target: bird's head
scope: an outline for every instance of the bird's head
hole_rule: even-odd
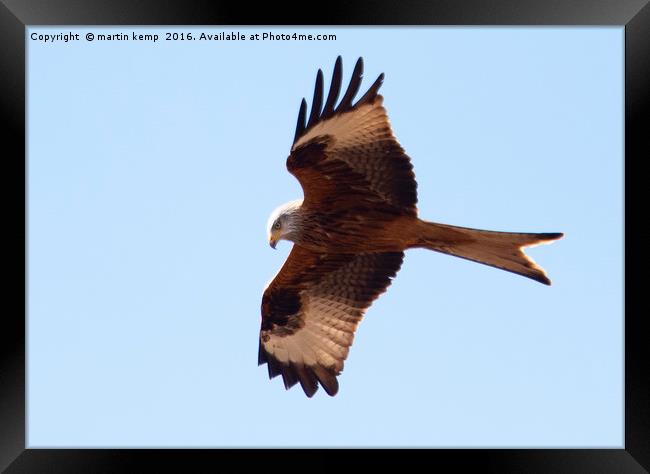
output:
[[[287,203],[274,210],[268,220],[267,229],[269,244],[275,250],[278,240],[288,240],[293,241],[299,228],[299,210],[303,200],[295,200]]]

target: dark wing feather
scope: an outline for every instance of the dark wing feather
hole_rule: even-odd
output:
[[[353,71],[351,79],[345,94],[336,110],[336,113],[343,113],[348,111],[353,107],[352,102],[360,87],[363,73],[363,62],[362,58],[359,58]]]
[[[383,83],[384,78],[384,74],[382,72],[378,77],[373,84],[357,103],[357,106],[366,104],[372,102],[377,95],[379,89]]]
[[[342,81],[342,61],[341,56],[338,56],[335,64],[327,100],[320,118],[322,120],[326,119],[332,116],[334,112],[334,108],[340,92]]]
[[[305,99],[303,97],[300,107],[297,122],[295,134],[294,141],[298,139],[299,137],[303,135],[306,127],[305,123],[305,119],[307,106]]]
[[[312,107],[309,120],[307,124],[307,128],[311,127],[318,119],[320,115],[321,111],[322,100],[323,94],[323,73],[319,68],[317,75],[314,93],[312,103]]]
[[[355,331],[365,311],[378,296],[385,291],[401,266],[403,252],[363,254],[316,254],[295,244],[284,266],[265,291],[262,302],[262,320],[259,347],[258,364],[268,363],[270,379],[280,374],[287,389],[299,382],[307,396],[312,397],[320,384],[331,397],[338,392],[337,376],[341,372],[353,340]]]
[[[317,75],[314,99],[308,122],[305,126],[306,105],[303,99],[291,154],[287,160],[287,169],[298,178],[304,190],[306,207],[317,207],[330,201],[332,188],[326,181],[335,181],[343,203],[360,197],[360,193],[371,202],[383,202],[404,214],[416,215],[417,185],[410,160],[393,135],[379,89],[383,83],[384,75],[380,75],[361,98],[354,105],[352,102],[360,87],[363,70],[363,62],[360,58],[355,67],[347,89],[339,104],[335,105],[342,83],[341,60],[339,56],[336,62],[328,96],[322,112],[322,72]],[[336,175],[327,174],[332,168],[341,172]],[[346,175],[351,181],[346,183]]]

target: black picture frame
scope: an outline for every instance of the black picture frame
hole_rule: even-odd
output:
[[[6,294],[19,301],[16,309],[6,311],[2,323],[0,354],[0,468],[10,472],[109,472],[169,469],[196,470],[207,465],[216,468],[232,462],[242,467],[257,465],[304,468],[341,466],[356,461],[398,465],[419,461],[430,467],[456,470],[469,468],[483,472],[590,472],[647,472],[650,468],[650,388],[648,382],[650,352],[642,326],[648,312],[641,304],[643,276],[635,277],[633,271],[644,266],[644,256],[632,252],[639,240],[650,235],[639,227],[634,217],[644,215],[645,186],[639,181],[645,176],[636,169],[650,157],[648,134],[650,92],[650,0],[505,0],[369,1],[354,3],[331,1],[305,8],[279,5],[275,2],[260,3],[253,8],[242,2],[179,1],[71,0],[3,0],[0,4],[0,88],[3,134],[4,190],[9,190],[7,202],[11,203],[6,230],[18,250],[5,247],[18,276],[9,279]],[[245,25],[617,25],[625,27],[625,300],[625,444],[623,449],[483,449],[347,450],[333,454],[327,450],[291,450],[278,456],[267,450],[245,450],[35,449],[25,449],[25,296],[26,287],[25,120],[25,27],[33,25]]]

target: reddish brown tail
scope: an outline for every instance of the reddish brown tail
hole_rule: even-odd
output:
[[[544,270],[523,252],[523,248],[551,242],[562,237],[563,233],[517,233],[488,231],[440,224],[419,220],[418,236],[413,247],[422,247],[473,261],[498,268],[524,276],[548,285],[552,284]]]

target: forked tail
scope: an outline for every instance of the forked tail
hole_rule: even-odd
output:
[[[413,247],[422,247],[473,261],[498,268],[524,276],[548,285],[552,284],[544,270],[523,252],[523,248],[548,243],[563,237],[563,233],[517,233],[489,231],[439,224],[420,220],[418,226],[418,234]]]

